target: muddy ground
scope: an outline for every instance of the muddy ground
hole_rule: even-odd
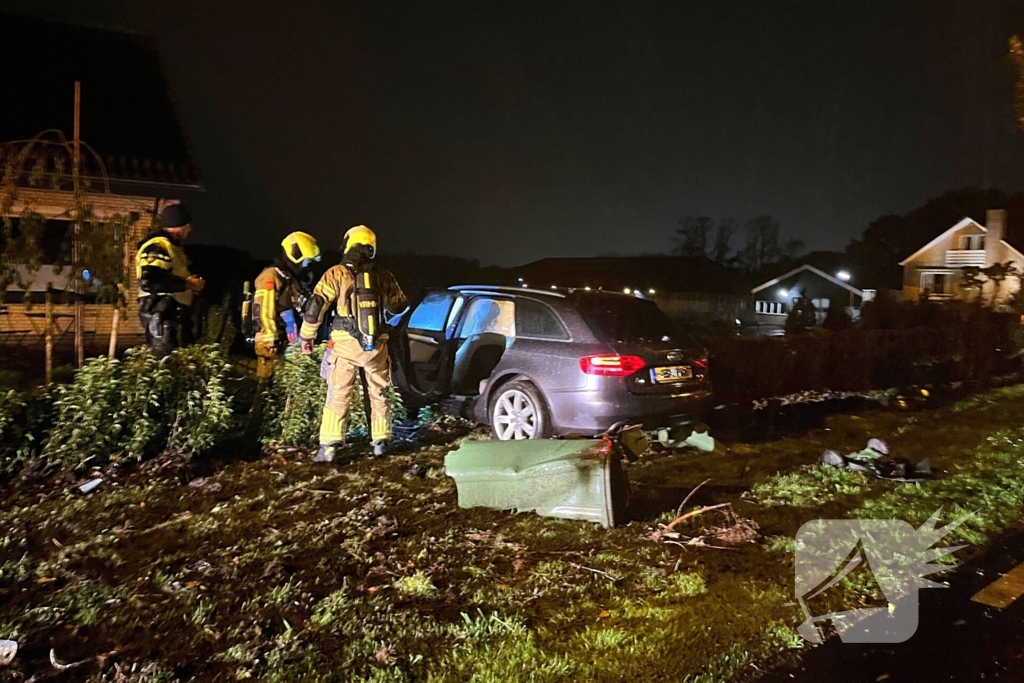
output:
[[[837,516],[899,516],[917,526],[943,503],[950,518],[961,510],[983,508],[982,517],[957,533],[975,548],[1020,521],[1024,476],[1017,474],[1024,456],[1024,390],[1012,386],[925,412],[883,411],[831,416],[816,430],[763,443],[730,442],[727,453],[651,451],[626,469],[635,491],[628,525],[608,531],[587,523],[456,507],[455,484],[443,473],[443,456],[467,434],[460,424],[437,425],[422,447],[380,460],[363,459],[344,467],[314,464],[301,452],[247,458],[231,453],[185,466],[151,466],[107,478],[91,493],[13,483],[0,492],[4,510],[0,535],[0,637],[17,639],[21,651],[11,667],[0,670],[0,681],[351,680],[387,681],[726,680],[756,676],[781,650],[805,647],[795,630],[804,617],[791,603],[793,537],[804,520]],[[847,452],[861,449],[872,435],[913,461],[929,456],[938,478],[921,484],[899,484],[814,465],[825,447]],[[695,516],[666,536],[663,529],[688,493],[708,479],[686,504],[686,510],[729,502],[735,515],[731,520],[713,511]],[[878,599],[871,589],[849,584],[848,597],[865,603]]]

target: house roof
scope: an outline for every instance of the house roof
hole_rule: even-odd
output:
[[[969,217],[965,217],[899,263],[900,267],[911,261],[946,238],[951,234],[971,225],[986,233],[988,229]]]
[[[112,182],[135,185],[159,184],[199,189],[200,174],[162,69],[155,42],[139,34],[0,13],[0,40],[7,58],[0,81],[8,98],[0,124],[0,142],[28,141],[44,130],[59,129],[70,140],[73,131],[74,81],[81,81],[81,140],[97,153],[82,152],[82,171],[85,176],[100,177],[102,167]]]
[[[1022,252],[1018,249],[1010,244],[1005,240],[1001,240],[1000,243],[1018,255],[1024,263],[1024,252]]]
[[[751,290],[751,294],[756,294],[757,292],[777,284],[803,271],[807,271],[812,273],[859,296],[864,296],[862,291],[835,277],[834,277],[810,264],[804,264],[755,287]]]

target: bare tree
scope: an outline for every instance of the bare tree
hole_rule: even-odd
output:
[[[681,256],[700,257],[706,256],[708,252],[708,244],[714,228],[714,220],[707,216],[687,216],[679,220],[679,226],[675,232],[672,254]]]
[[[731,241],[736,231],[736,224],[734,220],[729,218],[724,218],[719,220],[715,233],[713,245],[710,253],[710,257],[714,262],[725,265],[729,261],[731,249]]]
[[[743,266],[752,271],[758,271],[766,265],[779,261],[783,254],[779,241],[780,235],[780,225],[773,217],[766,215],[760,215],[746,222],[746,243],[738,256]]]
[[[805,250],[805,243],[803,240],[796,238],[791,238],[786,241],[781,250],[784,258],[788,260],[794,260],[800,257]]]

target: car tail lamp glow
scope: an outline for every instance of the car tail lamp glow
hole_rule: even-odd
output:
[[[583,373],[594,375],[623,377],[631,375],[645,367],[645,360],[638,356],[624,355],[594,355],[580,358],[580,367]]]
[[[694,359],[692,362],[694,369],[694,373],[698,382],[703,382],[707,379],[708,365],[708,359],[706,356]]]

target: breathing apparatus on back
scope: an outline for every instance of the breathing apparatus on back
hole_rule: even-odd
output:
[[[360,344],[364,351],[373,351],[383,330],[382,302],[379,290],[377,273],[373,260],[376,254],[376,236],[367,226],[356,226],[348,231],[345,236],[343,264],[352,276],[354,285],[349,303],[350,317],[346,324],[347,330]]]

